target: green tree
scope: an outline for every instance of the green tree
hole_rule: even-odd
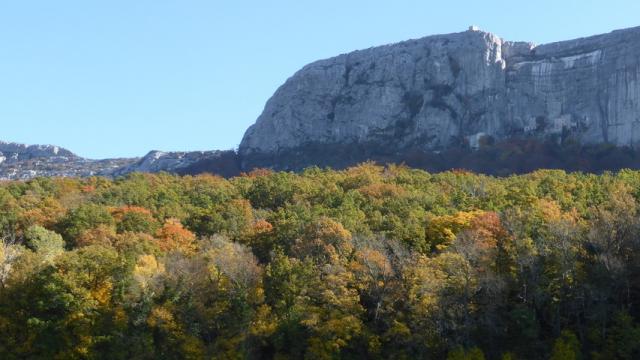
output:
[[[25,231],[24,236],[28,247],[42,256],[48,262],[52,261],[57,256],[64,252],[65,243],[61,235],[37,225],[34,225]]]
[[[554,343],[550,359],[553,360],[578,360],[582,358],[581,353],[581,347],[580,343],[578,339],[574,333],[568,330],[563,330],[559,338],[556,339]]]
[[[476,347],[466,350],[459,348],[450,352],[447,356],[447,360],[484,360],[485,358],[484,354],[481,349]]]
[[[101,225],[109,227],[115,226],[115,221],[106,207],[92,203],[87,203],[69,212],[61,221],[58,225],[60,232],[70,244],[74,244],[83,232],[96,228]]]

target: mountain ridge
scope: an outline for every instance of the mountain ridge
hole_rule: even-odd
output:
[[[311,166],[342,168],[365,161],[402,163],[433,171],[461,168],[497,175],[526,172],[543,167],[596,172],[627,167],[640,169],[640,27],[617,30],[604,34],[537,45],[529,42],[505,40],[494,34],[472,27],[468,31],[430,36],[359,50],[312,62],[296,72],[277,89],[254,124],[247,129],[237,151],[167,152],[152,151],[143,158],[91,160],[78,157],[68,150],[52,146],[13,146],[14,152],[0,163],[0,178],[29,178],[35,176],[118,176],[137,171],[150,172],[167,171],[182,174],[211,172],[230,177],[260,167],[296,171]]]
[[[236,175],[240,171],[234,167],[235,155],[233,161],[229,162],[229,151],[217,151],[168,152],[153,150],[142,157],[99,159],[90,159],[81,157],[67,149],[53,145],[29,145],[18,143],[0,141],[0,180],[23,180],[38,177],[48,177],[97,176],[114,177],[121,176],[134,172],[171,172],[185,174],[200,172],[198,168],[207,165],[205,170],[228,176]]]

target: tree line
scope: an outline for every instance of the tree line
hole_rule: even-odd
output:
[[[102,178],[41,178],[0,184],[0,358],[5,359],[483,359],[629,359],[640,358],[640,217],[640,172],[627,170],[599,175],[548,170],[500,178],[459,171],[432,174],[402,166],[382,166],[366,163],[340,171],[312,168],[299,173],[258,170],[229,179],[208,175],[131,174],[114,180]]]

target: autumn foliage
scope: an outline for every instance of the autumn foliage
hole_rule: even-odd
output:
[[[640,172],[626,171],[597,175],[544,170],[525,175],[494,178],[462,170],[433,174],[403,166],[382,166],[369,163],[339,171],[310,168],[298,174],[261,169],[229,179],[208,175],[182,177],[165,174],[131,174],[119,179],[40,179],[0,183],[0,359],[635,359],[640,358]]]

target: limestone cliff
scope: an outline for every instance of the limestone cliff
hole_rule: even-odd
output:
[[[492,34],[473,29],[460,33],[433,36],[354,52],[307,65],[284,83],[267,103],[256,123],[247,130],[239,149],[243,167],[266,166],[282,169],[296,169],[310,165],[342,166],[369,158],[401,161],[406,154],[417,151],[435,153],[461,147],[476,149],[486,142],[498,142],[516,138],[562,141],[570,140],[583,145],[609,143],[618,146],[636,147],[640,141],[640,27],[592,37],[538,46],[528,43],[506,41]]]

